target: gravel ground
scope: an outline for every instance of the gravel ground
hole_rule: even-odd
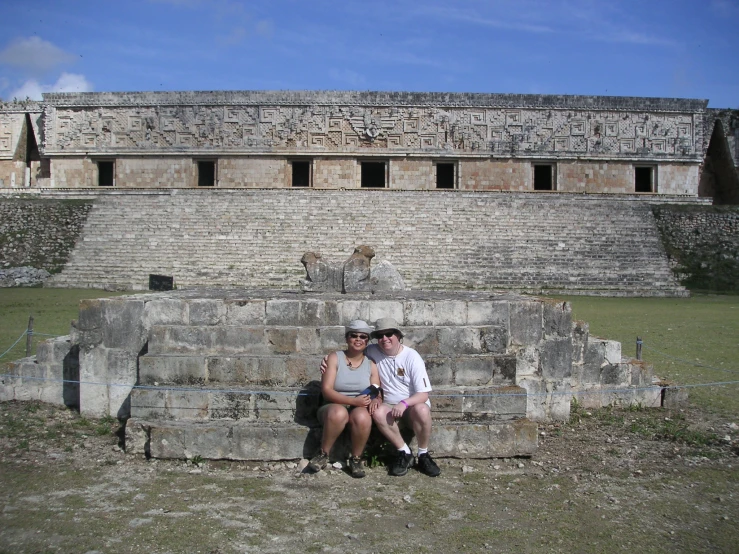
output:
[[[352,479],[341,467],[310,475],[299,470],[305,461],[254,464],[219,461],[146,460],[123,453],[118,421],[87,419],[72,411],[36,403],[0,402],[0,552],[149,553],[324,552],[526,552],[607,552],[636,549],[647,552],[736,552],[739,541],[739,422],[689,408],[681,411],[604,409],[587,412],[576,408],[570,423],[541,425],[539,451],[533,458],[478,460],[439,459],[442,475],[431,479],[413,470],[403,478],[390,478],[384,466],[371,467],[365,479]]]

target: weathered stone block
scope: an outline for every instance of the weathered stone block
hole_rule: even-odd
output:
[[[312,328],[310,327],[306,328],[302,327],[297,329],[297,351],[302,354],[307,355],[321,353],[321,343],[318,328]]]
[[[250,356],[237,356],[229,357],[215,356],[206,359],[207,375],[207,381],[213,383],[228,383],[236,385],[240,385],[248,383],[255,379],[258,374],[258,358]]]
[[[61,364],[72,348],[69,337],[57,337],[52,339],[48,339],[38,343],[36,353],[36,358],[39,363]]]
[[[146,389],[138,388],[131,391],[131,418],[165,418],[167,414],[166,411],[166,391],[161,389]],[[128,435],[128,427],[127,429],[127,437]]]
[[[149,437],[149,426],[137,419],[131,418],[126,422],[125,433],[125,450],[127,454],[140,455],[144,455],[148,453]]]
[[[154,325],[186,325],[189,321],[189,307],[187,302],[177,299],[159,299],[146,302],[144,311],[145,327],[150,328]]]
[[[246,394],[238,392],[232,392],[212,391],[209,393],[208,414],[209,418],[215,420],[223,419],[238,420],[254,420],[253,410],[254,406],[254,399],[252,394]]]
[[[517,365],[517,360],[516,356],[510,355],[504,355],[500,356],[493,356],[493,381],[497,384],[516,385]]]
[[[274,352],[268,341],[264,327],[249,327],[225,326],[223,327],[217,327],[217,333],[212,335],[207,333],[207,328],[195,328],[200,330],[205,340],[204,347],[204,353],[250,354],[254,355],[261,354],[269,354]]]
[[[90,415],[96,417],[102,417],[108,415],[108,394],[107,349],[101,346],[91,348],[80,348],[80,354],[79,358],[80,366],[80,412],[85,415]]]
[[[301,302],[298,300],[290,300],[276,299],[266,301],[266,325],[271,326],[291,326],[296,324],[300,318]]]
[[[227,310],[225,323],[229,325],[237,325],[260,326],[265,324],[266,314],[266,302],[263,300],[237,300],[226,304]]]
[[[370,288],[372,292],[393,291],[405,290],[406,286],[402,277],[396,268],[388,260],[381,260],[375,267],[371,268],[370,275]]]
[[[221,300],[201,299],[192,299],[189,304],[189,321],[190,325],[199,326],[201,325],[206,326],[223,324],[226,318],[227,312],[227,308]]]
[[[144,385],[151,385],[155,383],[162,383],[184,385],[204,384],[208,381],[208,367],[204,356],[168,356],[146,355],[139,358],[139,382]]]
[[[462,410],[473,417],[483,415],[495,418],[505,419],[526,416],[526,391],[519,387],[497,387],[479,389],[466,392],[470,393],[462,398]]]
[[[618,363],[616,364],[606,364],[601,369],[601,385],[609,385],[628,386],[631,380],[629,364],[622,364]]]
[[[316,451],[304,449],[310,430],[306,427],[297,426],[275,427],[269,426],[233,425],[233,455],[235,459],[248,460],[274,460],[295,459],[312,456]]]
[[[345,348],[346,344],[344,333],[345,329],[342,325],[341,327],[324,327],[319,329],[320,351],[324,353],[328,353]]]
[[[101,344],[103,337],[104,318],[103,299],[86,299],[80,301],[79,315],[76,326],[77,331],[79,335],[79,343],[81,348],[89,349]]]
[[[297,328],[267,328],[265,332],[267,342],[269,350],[275,354],[293,354],[298,352],[298,332]]]
[[[158,425],[150,427],[149,442],[149,447],[150,455],[155,458],[171,458],[180,459],[185,458],[185,429],[182,427]]]
[[[511,343],[521,345],[537,344],[542,339],[542,303],[538,302],[531,301],[527,302],[510,302],[510,335]]]
[[[498,302],[494,301],[476,302],[471,301],[467,303],[467,325],[484,325],[501,326],[507,328],[509,324],[509,306],[508,302]]]
[[[516,354],[516,379],[535,376],[540,377],[541,373],[539,354],[539,350],[535,347],[531,345],[517,349]]]
[[[439,343],[439,353],[443,355],[449,355],[480,354],[484,352],[482,345],[480,328],[475,327],[439,327],[437,332]]]
[[[573,363],[583,363],[585,348],[587,344],[589,336],[589,326],[587,323],[580,321],[574,321],[572,327]]]
[[[195,389],[190,390],[168,390],[166,396],[166,408],[167,412],[171,418],[178,420],[207,419],[209,412],[209,393]]]
[[[413,348],[423,357],[430,355],[434,355],[439,353],[439,343],[437,333],[434,328],[424,327],[409,327],[404,330],[404,344]]]
[[[550,380],[558,380],[571,377],[572,361],[572,346],[570,338],[544,340],[540,346],[540,361],[541,373],[544,378]]]
[[[319,356],[311,356],[307,357],[301,356],[299,357],[289,357],[286,361],[286,370],[285,385],[291,387],[304,385],[320,376],[320,363],[322,358]]]
[[[104,318],[103,341],[106,348],[115,348],[138,353],[146,343],[147,335],[144,325],[144,312],[145,304],[143,300],[133,300],[129,298],[108,298],[104,304]]]
[[[572,328],[571,305],[567,302],[553,302],[549,301],[543,303],[543,329],[545,337],[571,337]]]
[[[357,300],[343,300],[337,303],[340,316],[340,325],[345,325],[352,321],[357,319],[365,321],[371,325],[374,325],[374,320],[371,320],[370,315],[370,302]]]
[[[437,326],[452,325],[460,325],[467,320],[467,303],[463,301],[450,300],[446,301],[436,301],[433,308],[433,325]]]
[[[428,326],[432,325],[434,316],[434,302],[423,300],[409,300],[404,302],[405,325],[410,326]]]
[[[184,457],[191,458],[195,456],[199,456],[210,459],[224,459],[231,458],[232,444],[231,428],[229,426],[219,425],[198,424],[197,426],[189,426],[184,429]]]
[[[451,358],[434,356],[435,357],[427,357],[424,359],[429,378],[433,387],[437,386],[454,385],[453,364]]]
[[[468,386],[466,385],[477,386],[486,385],[492,383],[494,370],[493,360],[489,357],[469,357],[461,356],[454,359],[455,375],[455,384],[459,386]]]
[[[482,346],[483,351],[491,353],[505,353],[508,347],[509,335],[507,327],[493,326],[480,327]]]
[[[279,391],[268,393],[260,393],[255,395],[254,404],[254,412],[256,417],[262,421],[271,421],[290,422],[294,421],[296,405],[296,396],[294,391],[286,391],[282,393]]]
[[[108,415],[122,419],[130,416],[130,393],[137,380],[137,353],[119,349],[109,349],[107,356],[107,381],[109,385],[108,395],[109,409]]]
[[[368,322],[373,326],[378,319],[387,317],[394,318],[401,327],[405,325],[403,305],[402,301],[374,301],[370,303],[369,312],[369,316],[370,320]]]
[[[268,357],[259,357],[258,374],[257,380],[252,383],[264,386],[284,386],[287,374],[286,359],[282,357],[268,356]]]

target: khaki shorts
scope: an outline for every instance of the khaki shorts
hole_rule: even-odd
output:
[[[355,406],[345,405],[340,404],[326,403],[319,407],[316,414],[319,422],[323,423],[323,416],[326,412],[329,406],[334,405],[344,406],[349,412],[356,408]]]

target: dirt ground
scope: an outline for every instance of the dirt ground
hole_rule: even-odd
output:
[[[615,551],[670,552],[736,552],[739,541],[739,423],[690,408],[681,411],[604,409],[590,412],[575,408],[570,423],[541,425],[539,451],[533,458],[472,460],[440,459],[441,477],[431,479],[413,470],[403,478],[390,478],[382,465],[370,469],[365,479],[352,479],[342,468],[313,474],[301,473],[298,462],[258,463],[149,460],[125,454],[119,444],[117,420],[90,420],[68,410],[36,403],[0,402],[0,553],[112,553],[361,552],[611,552]]]

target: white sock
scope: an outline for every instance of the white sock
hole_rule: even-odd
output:
[[[417,454],[419,456],[428,452],[428,448],[420,448],[419,446]]]
[[[405,452],[406,454],[410,454],[412,453],[410,449],[407,444],[408,443],[404,443],[403,447],[398,450]]]

